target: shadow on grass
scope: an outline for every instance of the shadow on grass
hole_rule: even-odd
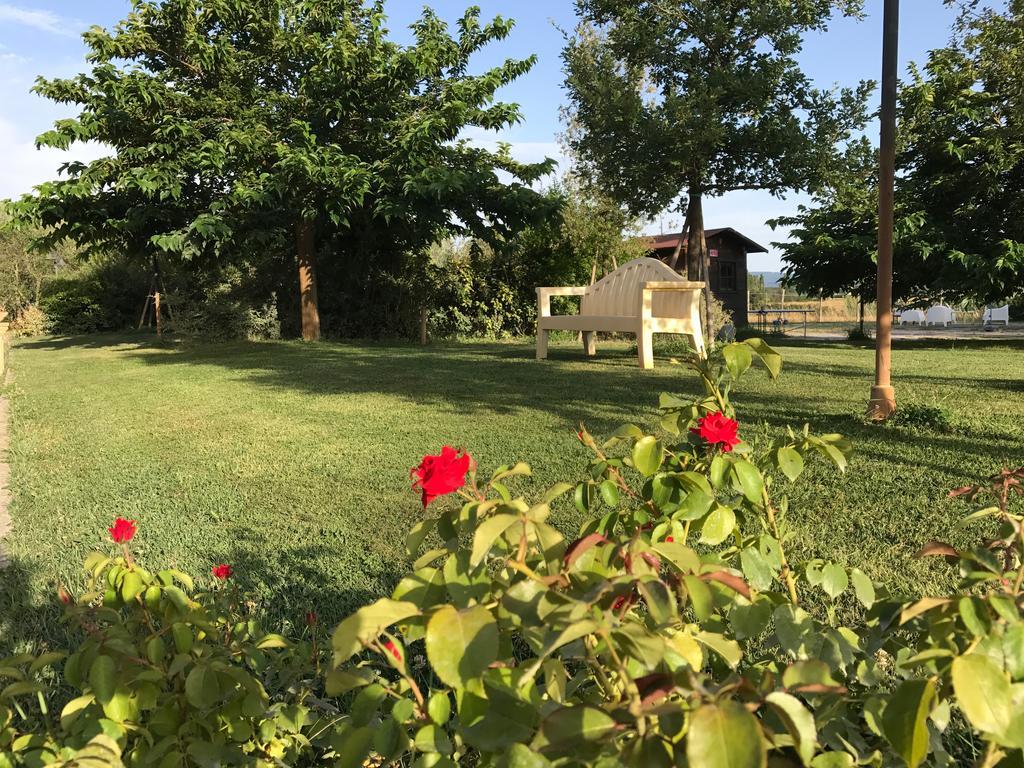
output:
[[[50,589],[40,594],[39,585],[48,583],[47,575],[39,573],[37,568],[21,558],[8,556],[6,565],[0,572],[0,658],[28,651],[36,652],[63,647],[68,636],[68,628],[62,620],[63,612],[56,598],[55,589]]]

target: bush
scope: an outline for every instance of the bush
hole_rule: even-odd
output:
[[[1024,563],[1023,515],[1012,507],[1024,490],[1024,467],[951,493],[975,507],[967,519],[989,521],[985,545],[963,551],[929,541],[919,555],[941,557],[958,566],[963,582],[960,594],[902,601],[859,569],[839,561],[792,562],[788,553],[787,489],[815,458],[844,469],[851,448],[844,438],[792,428],[770,440],[745,443],[729,394],[756,358],[777,377],[782,359],[761,340],[719,346],[710,360],[688,358],[705,389],[694,401],[663,395],[659,435],[626,424],[603,442],[582,429],[577,436],[594,456],[583,482],[557,484],[530,502],[511,493],[516,478],[531,473],[525,463],[499,468],[485,480],[469,456],[446,447],[413,470],[425,510],[447,494],[459,494],[461,506],[444,505],[410,531],[406,546],[413,567],[392,593],[341,621],[326,648],[314,614],[292,639],[264,631],[233,584],[229,566],[215,566],[206,589],[171,568],[154,574],[132,558],[133,523],[120,520],[110,529],[118,547],[87,558],[88,587],[78,596],[60,593],[81,639],[63,665],[62,682],[75,690],[66,705],[52,684],[60,653],[4,660],[0,672],[13,682],[0,693],[0,742],[8,764],[75,763],[146,765],[269,765],[566,766],[670,766],[752,768],[804,765],[818,768],[962,763],[1015,766],[1024,758]],[[550,524],[552,505],[567,496],[587,521],[571,541]]]
[[[49,332],[50,323],[48,318],[38,305],[30,304],[20,311],[10,324],[10,329],[14,336],[23,337],[39,336]]]
[[[45,283],[38,306],[48,318],[50,334],[80,334],[119,330],[133,326],[137,321],[148,292],[148,275],[145,269],[120,258],[103,258],[86,265],[69,275],[56,277]]]
[[[893,415],[886,423],[891,425],[947,434],[952,433],[956,430],[951,411],[947,408],[937,405],[916,403],[901,404]]]
[[[873,340],[871,334],[859,326],[853,326],[847,330],[847,340],[853,342],[869,342]]]

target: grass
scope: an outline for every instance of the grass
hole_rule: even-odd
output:
[[[79,585],[83,554],[103,543],[105,528],[116,515],[139,520],[138,550],[145,563],[171,563],[201,575],[215,563],[232,562],[243,586],[256,592],[275,620],[298,620],[313,606],[327,622],[388,591],[406,566],[402,555],[405,532],[423,513],[408,481],[408,468],[445,443],[467,447],[485,470],[520,459],[531,462],[536,474],[519,485],[528,493],[583,476],[587,455],[572,434],[580,420],[599,436],[628,420],[653,428],[659,392],[694,393],[695,380],[661,354],[654,372],[640,372],[628,344],[605,343],[594,360],[585,360],[575,345],[555,344],[547,362],[536,362],[529,343],[457,343],[421,347],[362,343],[159,344],[145,335],[36,340],[18,344],[13,355],[12,430],[13,533],[4,543],[13,561],[0,580],[0,636],[9,644],[58,632],[49,590],[58,582]],[[944,493],[1010,463],[1024,463],[1021,424],[1024,420],[1023,345],[923,341],[897,348],[893,357],[901,403],[942,410],[950,422],[933,431],[928,420],[887,427],[868,426],[861,418],[871,379],[874,352],[862,346],[779,340],[786,362],[783,377],[774,384],[758,371],[745,378],[735,397],[747,439],[793,424],[850,435],[858,451],[845,476],[817,462],[791,491],[792,546],[798,557],[821,556],[860,567],[898,592],[922,593],[949,585],[944,564],[913,559],[913,553],[929,538],[969,541],[972,533],[952,530],[965,508]],[[571,533],[581,520],[570,504],[555,507],[554,522]]]

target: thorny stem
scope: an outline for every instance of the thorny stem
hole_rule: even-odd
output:
[[[637,719],[637,733],[642,739],[646,730],[646,719],[642,714],[642,698],[635,682],[631,679],[606,630],[600,630],[601,637],[604,639],[626,693],[630,699],[630,711]]]
[[[778,525],[776,513],[766,490],[762,488],[762,497],[773,536],[778,543],[782,566],[781,575],[786,585],[794,605],[798,605],[799,601],[795,579],[784,550],[784,546]]]

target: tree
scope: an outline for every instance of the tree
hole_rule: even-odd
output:
[[[495,91],[530,70],[534,59],[510,60],[477,76],[469,73],[470,60],[484,45],[507,36],[513,23],[500,17],[483,26],[476,8],[461,17],[455,38],[429,8],[412,27],[416,42],[405,47],[388,40],[382,0],[173,0],[135,0],[132,12],[111,31],[94,27],[85,34],[92,70],[69,79],[38,80],[36,90],[49,99],[80,105],[79,117],[61,121],[37,143],[64,149],[74,141],[97,141],[113,148],[111,155],[89,163],[69,163],[66,178],[41,185],[23,207],[52,229],[52,238],[69,237],[87,249],[124,251],[144,260],[170,254],[193,262],[194,269],[257,251],[291,254],[298,273],[303,338],[319,337],[318,258],[329,245],[335,254],[387,252],[371,246],[377,241],[414,250],[446,231],[494,236],[511,232],[528,220],[540,200],[528,185],[551,168],[551,162],[526,165],[513,160],[506,145],[493,152],[458,138],[468,128],[497,130],[520,120],[518,106],[494,101]],[[505,171],[512,181],[499,182],[497,171]]]
[[[912,68],[900,91],[896,194],[897,205],[894,265],[894,297],[904,302],[921,304],[936,300],[987,303],[1010,299],[1024,291],[1024,96],[1020,88],[1019,73],[1024,66],[1024,1],[1011,3],[1003,13],[987,10],[978,13],[971,3],[961,16],[951,45],[931,52],[924,69]],[[793,227],[790,242],[773,244],[782,249],[787,281],[803,291],[830,294],[854,293],[864,300],[873,294],[877,237],[877,158],[865,142],[847,154],[847,162],[815,196],[814,205],[771,223]]]
[[[709,270],[702,211],[702,198],[743,189],[765,189],[775,194],[811,186],[835,164],[834,147],[850,136],[851,130],[863,124],[868,84],[834,93],[813,88],[795,60],[805,32],[824,29],[833,13],[857,14],[860,0],[644,0],[632,4],[609,0],[575,0],[581,23],[563,53],[571,102],[569,140],[584,170],[633,214],[651,217],[685,196],[686,265],[690,279],[706,278]],[[673,265],[684,247],[681,237]]]
[[[11,320],[30,305],[39,303],[45,281],[50,277],[64,264],[75,260],[75,254],[67,242],[56,244],[53,250],[41,252],[32,248],[32,242],[43,233],[19,222],[9,209],[9,203],[0,200],[0,317],[6,314]]]

